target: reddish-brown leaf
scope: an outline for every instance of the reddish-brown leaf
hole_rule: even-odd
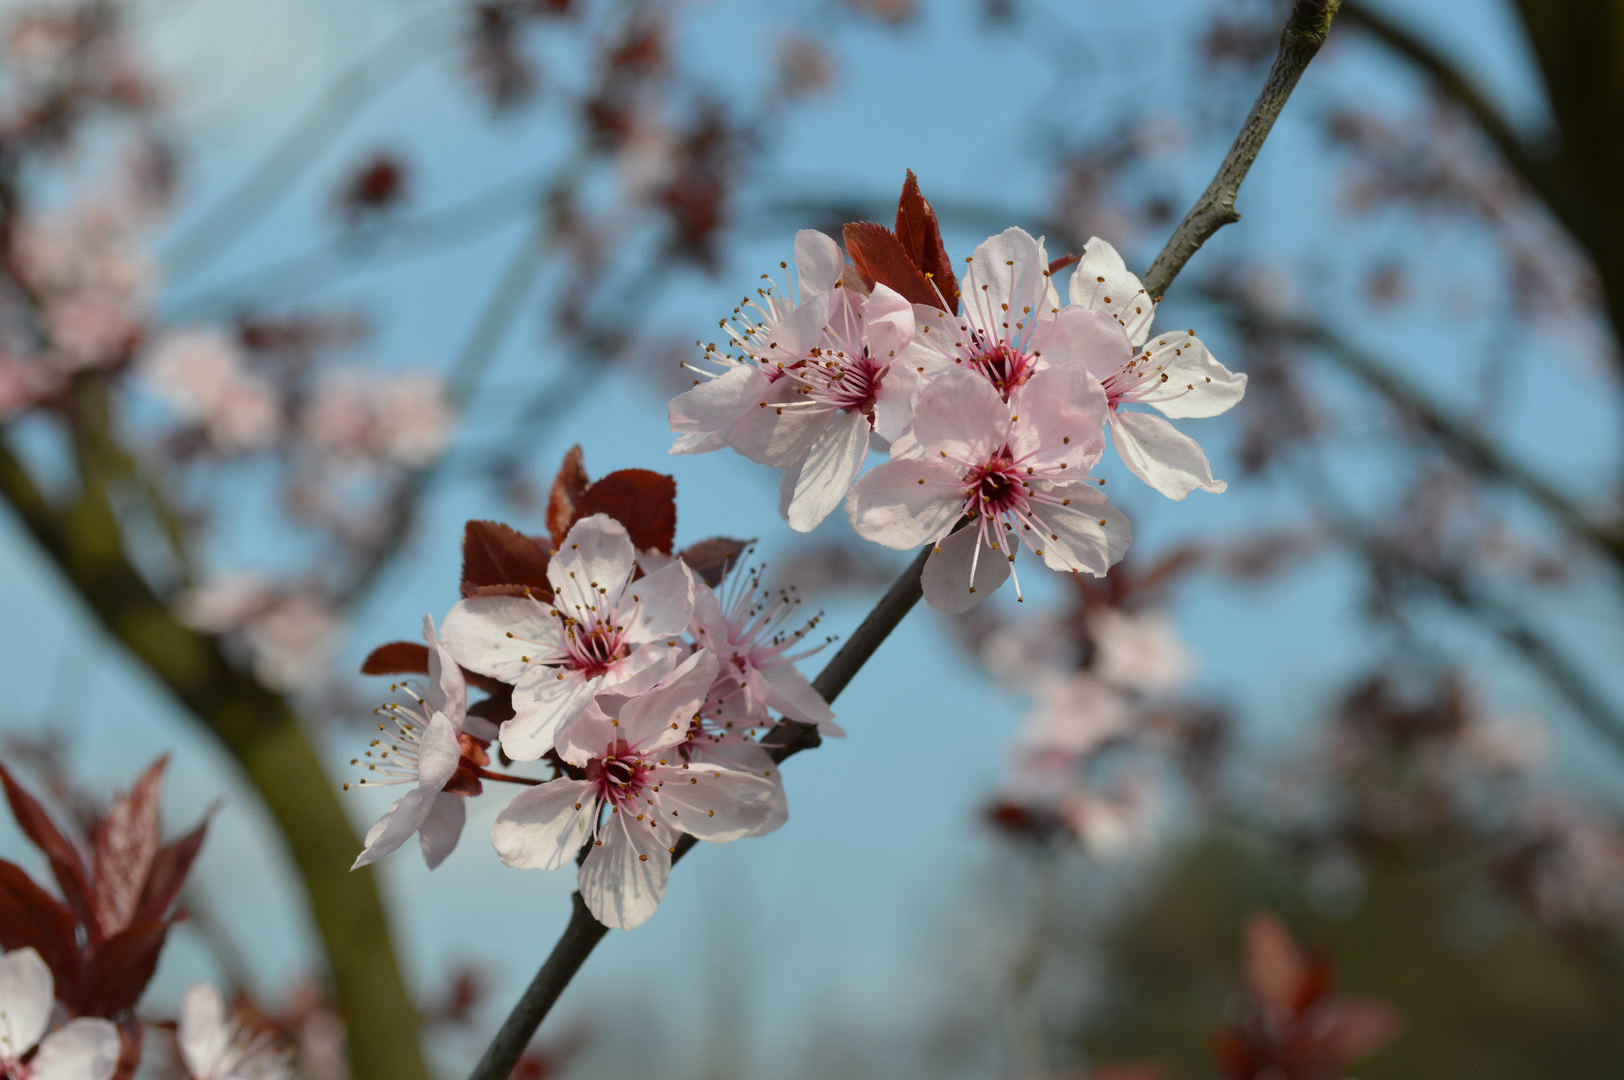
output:
[[[113,1018],[136,1003],[153,976],[171,921],[152,921],[133,924],[93,949],[85,966],[74,1010],[79,1015]]]
[[[41,805],[17,783],[6,768],[0,764],[0,782],[4,787],[14,817],[26,837],[47,856],[54,876],[74,917],[94,934],[97,928],[91,909],[90,885],[79,851],[59,830]]]
[[[908,169],[897,211],[895,236],[912,262],[941,293],[953,312],[958,312],[958,285],[950,259],[946,252],[936,215],[920,191],[916,176]],[[931,299],[932,306],[940,306],[941,300]]]
[[[635,547],[640,551],[652,548],[667,554],[672,552],[676,525],[675,478],[644,469],[627,469],[610,473],[591,485],[578,501],[573,521],[602,512],[625,526]]]
[[[144,1027],[134,1016],[125,1018],[118,1026],[118,1033],[120,1041],[120,1053],[112,1080],[133,1080],[139,1068],[142,1056]]]
[[[194,829],[178,839],[158,848],[152,861],[140,902],[131,921],[137,923],[159,920],[164,917],[180,892],[205,837],[208,821],[206,816]]]
[[[1048,269],[1051,275],[1080,261],[1081,255],[1077,254],[1067,254],[1067,255],[1051,260]]]
[[[375,648],[364,661],[360,670],[364,675],[428,674],[428,650],[425,644],[402,641],[396,641]]]
[[[713,588],[719,586],[726,572],[737,560],[739,556],[753,541],[741,540],[724,537],[714,537],[685,547],[678,556],[703,580]]]
[[[145,887],[149,869],[160,843],[160,797],[163,773],[167,764],[167,754],[153,763],[136,781],[129,792],[116,799],[94,831],[92,890],[94,911],[103,936],[110,937],[130,924]]]
[[[550,600],[552,595],[546,575],[549,552],[540,542],[500,523],[474,520],[466,524],[463,551],[462,592],[464,596],[480,595],[479,588],[493,586],[527,586],[538,599]]]
[[[487,698],[470,706],[467,715],[480,717],[498,726],[515,716],[512,701],[512,687],[504,684]]]
[[[1384,1002],[1374,999],[1348,999],[1331,1004],[1332,1019],[1320,1037],[1320,1055],[1322,1060],[1336,1072],[1371,1053],[1397,1034],[1402,1025],[1399,1013]]]
[[[0,859],[0,947],[7,951],[27,947],[35,948],[52,972],[58,987],[75,987],[79,974],[79,951],[76,939],[74,919],[67,907],[40,887],[19,866]]]
[[[886,284],[910,302],[940,308],[941,301],[921,270],[915,265],[896,236],[883,226],[871,221],[845,224],[844,237],[847,251],[862,279],[871,289],[875,283]]]
[[[1245,930],[1245,974],[1247,985],[1255,995],[1271,1008],[1287,1014],[1296,1012],[1300,989],[1308,976],[1308,965],[1301,951],[1283,924],[1271,914],[1261,914],[1253,916]]]
[[[566,454],[551,490],[547,514],[547,524],[554,548],[560,547],[567,532],[575,517],[575,508],[590,482],[584,467],[582,449],[577,443]]]

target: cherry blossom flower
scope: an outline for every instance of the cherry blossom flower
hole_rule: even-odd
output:
[[[594,701],[562,732],[558,750],[565,761],[585,771],[585,779],[557,779],[520,793],[498,815],[492,830],[493,844],[505,864],[521,868],[555,869],[566,865],[584,843],[592,844],[578,874],[579,889],[591,913],[606,926],[630,929],[650,918],[663,896],[678,835],[684,831],[704,841],[726,842],[757,833],[781,820],[782,791],[774,782],[775,765],[747,770],[715,758],[690,762],[681,751],[693,722],[718,674],[718,660],[706,649],[694,653],[653,689],[617,704],[611,716]]]
[[[182,1060],[192,1080],[297,1080],[290,1053],[268,1034],[254,1031],[238,1019],[228,1015],[220,993],[211,985],[200,983],[190,986],[182,1000],[178,1025],[177,1039]]]
[[[1070,307],[1106,313],[1119,324],[1123,335],[1110,350],[1091,353],[1085,361],[1104,387],[1109,403],[1112,441],[1124,463],[1137,476],[1169,498],[1180,500],[1196,489],[1218,493],[1228,486],[1213,478],[1208,460],[1198,444],[1165,420],[1149,413],[1121,409],[1122,404],[1145,404],[1174,419],[1211,417],[1226,411],[1242,399],[1248,377],[1228,371],[1214,359],[1192,330],[1148,336],[1156,305],[1110,244],[1092,237],[1070,281]]]
[[[1024,753],[1058,753],[1071,757],[1085,755],[1128,733],[1132,726],[1133,717],[1129,702],[1111,686],[1085,671],[1063,677],[1050,677],[1041,687],[1037,706],[1018,739]]]
[[[378,725],[385,737],[373,741],[364,758],[369,775],[358,782],[363,787],[417,784],[394,804],[367,833],[364,847],[351,869],[372,863],[395,851],[416,832],[428,868],[435,869],[455,847],[467,816],[464,796],[444,790],[458,771],[464,755],[461,738],[467,715],[467,692],[464,677],[450,652],[436,636],[431,618],[425,615],[423,634],[429,649],[428,685],[418,695],[415,684],[406,684],[413,695],[409,704],[394,703],[374,711],[389,718],[395,729],[392,734],[384,724]]]
[[[1013,534],[1052,569],[1101,575],[1125,553],[1131,537],[1129,524],[1086,474],[1103,452],[1104,396],[1092,375],[1080,364],[1041,369],[1016,389],[1006,403],[990,381],[972,369],[956,368],[932,379],[918,393],[911,445],[859,480],[846,504],[855,530],[865,538],[899,549],[935,544],[922,577],[925,599],[940,610],[960,614],[976,604],[1008,578],[1018,545]],[[955,524],[966,517],[969,524],[955,532]]]
[[[1101,358],[1115,354],[1121,334],[1110,318],[1083,307],[1062,308],[1051,280],[1048,258],[1042,241],[1017,228],[1011,228],[977,246],[962,283],[963,315],[953,315],[947,298],[942,309],[915,305],[916,334],[897,362],[905,377],[923,381],[963,365],[982,374],[1006,400],[1042,368],[1082,362],[1097,366]]]
[[[1093,607],[1087,613],[1088,631],[1096,649],[1093,667],[1100,678],[1120,689],[1154,695],[1170,691],[1188,677],[1192,668],[1191,658],[1178,636],[1172,621],[1162,612],[1129,613],[1115,607]]]
[[[763,715],[769,707],[796,721],[824,725],[823,731],[832,735],[845,734],[833,721],[833,712],[794,663],[822,649],[824,642],[794,652],[819,622],[816,616],[794,630],[785,631],[802,602],[787,589],[772,593],[761,585],[762,568],[741,565],[730,571],[720,595],[704,584],[696,582],[694,616],[689,630],[696,642],[716,653],[721,663],[717,690],[711,695],[720,701],[742,696],[736,710],[743,716]]]
[[[109,1080],[116,1070],[121,1045],[115,1025],[102,1018],[78,1018],[47,1034],[54,1007],[54,981],[49,968],[34,949],[25,947],[0,956],[0,1075],[7,1080]],[[38,1045],[33,1057],[25,1063],[22,1059]]]
[[[280,434],[282,418],[280,398],[274,385],[246,368],[240,348],[227,335],[215,330],[191,329],[171,332],[159,340],[143,359],[140,370],[144,379],[183,419],[201,426],[214,446],[227,453],[263,449],[274,443]]]
[[[326,372],[320,377],[300,421],[306,439],[316,448],[344,459],[389,462],[409,468],[425,468],[442,454],[449,440],[453,415],[442,380],[430,372],[382,373],[348,370]]]
[[[623,524],[597,513],[574,524],[546,571],[555,595],[549,605],[528,596],[469,597],[455,605],[442,625],[442,638],[452,655],[466,668],[514,684],[514,716],[501,726],[502,749],[515,760],[536,760],[553,747],[557,734],[601,690],[615,689],[624,694],[641,693],[669,674],[681,656],[676,638],[686,630],[693,615],[695,583],[686,565],[678,559],[634,581],[638,569],[635,550]]]

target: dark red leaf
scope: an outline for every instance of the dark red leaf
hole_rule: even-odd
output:
[[[166,914],[180,892],[205,837],[208,821],[206,816],[194,829],[180,838],[158,848],[152,861],[140,902],[131,921],[139,923],[161,919]]]
[[[549,596],[547,590],[538,590],[528,585],[486,585],[476,587],[466,593],[467,596],[534,596],[545,601]]]
[[[171,921],[152,921],[133,924],[94,948],[85,967],[74,1011],[79,1015],[113,1018],[136,1003],[153,976]]]
[[[59,830],[41,805],[18,784],[4,766],[0,764],[0,781],[4,786],[14,817],[26,837],[47,856],[54,876],[74,917],[94,934],[98,931],[91,911],[90,886],[78,849]]]
[[[539,600],[550,600],[552,595],[546,576],[548,551],[540,542],[505,525],[494,522],[474,520],[467,523],[464,536],[462,590],[463,596],[477,595],[476,590],[490,586],[527,586]]]
[[[675,478],[644,469],[627,469],[610,473],[589,487],[576,505],[574,521],[598,513],[606,514],[625,526],[635,547],[640,551],[651,548],[667,554],[672,552],[676,525]]]
[[[910,302],[940,309],[941,301],[921,270],[915,265],[896,236],[882,225],[871,222],[845,224],[844,238],[848,254],[864,282],[871,288],[876,282],[887,285]]]
[[[1252,917],[1245,930],[1245,978],[1249,989],[1270,1008],[1289,1015],[1295,1012],[1300,988],[1308,977],[1308,965],[1301,951],[1283,924],[1271,914],[1260,914]]]
[[[714,588],[719,586],[727,570],[736,563],[739,556],[753,541],[749,541],[723,537],[714,537],[686,547],[678,555],[702,580]]]
[[[92,891],[95,913],[103,936],[110,937],[130,924],[144,890],[150,866],[160,843],[160,793],[167,760],[166,754],[152,764],[136,781],[129,792],[116,799],[94,831]]]
[[[73,917],[65,905],[41,888],[19,866],[0,859],[0,947],[7,951],[27,947],[34,948],[51,970],[59,988],[76,986],[79,973],[79,954]]]
[[[360,670],[365,675],[428,674],[428,650],[425,644],[402,641],[397,641],[380,646],[373,650],[364,661]]]
[[[498,726],[515,716],[512,704],[512,686],[502,685],[497,692],[493,692],[491,696],[470,706],[467,715],[481,717]]]
[[[139,1068],[142,1056],[144,1027],[139,1020],[131,1016],[124,1019],[118,1026],[118,1033],[120,1041],[120,1052],[115,1071],[111,1080],[133,1080]]]
[[[915,173],[908,169],[897,211],[895,236],[912,262],[940,292],[955,313],[958,309],[958,284],[943,242],[937,217],[920,191]],[[933,299],[930,304],[940,307],[941,300]]]
[[[1051,260],[1048,269],[1051,275],[1080,261],[1081,255],[1077,254],[1067,254],[1067,255]]]
[[[581,445],[576,444],[566,454],[551,491],[547,514],[547,524],[554,548],[560,547],[575,515],[575,507],[590,483],[588,476],[584,468]]]

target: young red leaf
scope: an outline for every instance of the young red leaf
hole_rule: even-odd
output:
[[[939,291],[955,314],[958,310],[958,284],[943,242],[937,217],[921,193],[915,174],[908,170],[897,210],[896,236],[903,249],[913,263]],[[932,306],[940,307],[941,300],[931,300]]]
[[[47,856],[54,876],[75,918],[96,936],[100,934],[92,914],[90,885],[78,849],[58,829],[42,806],[18,784],[4,766],[0,764],[0,782],[4,788],[15,819],[26,837]]]
[[[171,921],[151,921],[131,925],[93,949],[84,968],[77,1000],[72,1003],[76,1014],[112,1018],[135,1004],[153,976]]]
[[[179,894],[204,839],[208,823],[207,816],[194,829],[178,839],[159,847],[152,860],[143,892],[131,922],[138,923],[160,920],[165,916]]]
[[[152,764],[136,781],[129,792],[116,799],[94,832],[92,891],[94,911],[103,936],[110,937],[129,924],[144,890],[150,866],[160,842],[160,796],[163,773],[167,763],[167,754]]]
[[[397,641],[380,646],[373,650],[364,661],[360,669],[361,673],[367,675],[417,674],[427,675],[428,671],[428,650],[426,645],[420,643]]]
[[[19,866],[0,859],[0,947],[7,951],[27,947],[35,948],[52,972],[58,987],[75,987],[79,975],[79,953],[73,916],[63,904],[40,887]]]
[[[862,279],[871,288],[876,283],[886,284],[910,302],[940,308],[941,302],[930,282],[913,262],[896,236],[889,230],[873,221],[845,224],[844,237],[847,251]]]
[[[483,595],[479,590],[491,586],[517,586],[521,596],[525,587],[544,602],[553,596],[546,575],[548,556],[546,548],[538,541],[500,523],[474,520],[466,524],[463,548],[463,573],[461,587],[464,596]]]
[[[672,552],[676,525],[675,478],[644,469],[627,469],[608,474],[590,486],[578,501],[571,524],[592,514],[603,513],[625,526],[636,549],[640,551],[651,548],[667,554]]]
[[[1067,254],[1067,255],[1051,260],[1048,269],[1051,275],[1057,273],[1061,270],[1080,261],[1082,255],[1076,254]]]
[[[1269,1008],[1288,1015],[1296,1012],[1299,991],[1309,974],[1308,965],[1300,949],[1283,924],[1271,914],[1259,914],[1252,917],[1245,930],[1245,979],[1248,987]]]
[[[575,507],[590,483],[588,476],[584,468],[581,445],[576,444],[566,454],[551,490],[547,514],[547,524],[555,550],[562,545],[563,539],[575,517]]]
[[[692,571],[713,588],[718,587],[728,568],[732,566],[751,541],[722,537],[714,537],[685,547],[678,555]]]
[[[120,1051],[116,1067],[111,1080],[133,1080],[139,1068],[142,1056],[144,1027],[140,1021],[131,1015],[118,1024],[118,1032],[120,1043]]]

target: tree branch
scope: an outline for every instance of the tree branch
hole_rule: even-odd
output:
[[[1282,36],[1277,56],[1265,84],[1212,181],[1172,235],[1142,281],[1150,298],[1158,300],[1193,254],[1222,227],[1241,218],[1234,208],[1239,188],[1300,77],[1325,40],[1342,0],[1296,0]]]

